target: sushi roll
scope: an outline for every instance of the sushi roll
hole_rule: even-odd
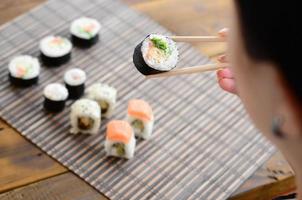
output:
[[[133,56],[133,60],[134,64],[138,71],[145,75],[155,74],[172,70],[176,65],[178,61],[178,50],[176,45],[174,41],[166,36],[155,34],[151,34],[146,37],[143,41],[136,46]]]
[[[107,118],[111,116],[113,113],[116,102],[117,93],[116,89],[110,86],[105,84],[97,83],[98,84],[94,84],[88,88],[86,94],[86,98],[96,101],[99,105],[101,109],[101,114],[103,118]]]
[[[99,105],[94,101],[87,99],[80,99],[75,102],[71,107],[71,112],[70,117],[71,127],[70,133],[77,134],[77,133],[90,134],[97,134],[101,124],[101,117]]]
[[[154,118],[152,109],[150,105],[146,102],[142,100],[136,99],[134,99],[129,101],[128,106],[128,111],[127,120],[132,127],[136,136],[140,138],[147,139],[151,138],[154,121]]]
[[[41,59],[44,64],[48,66],[59,66],[69,61],[71,57],[72,44],[71,43],[68,39],[58,36],[47,36],[40,41],[40,45]]]
[[[65,85],[68,90],[69,95],[69,99],[77,99],[81,97],[84,94],[86,77],[86,73],[82,70],[78,68],[74,68],[65,72],[64,77],[64,79]]]
[[[96,20],[91,18],[86,17],[82,17],[73,21],[70,27],[71,37],[72,43],[76,46],[85,48],[90,47],[98,42],[99,38],[99,32],[101,27],[100,23]]]
[[[128,122],[125,121],[115,120],[113,121],[112,121],[107,124],[107,128],[105,144],[105,150],[108,156],[113,156],[120,157],[128,159],[132,158],[134,156],[135,148],[136,143],[132,128],[131,127]]]
[[[27,55],[22,55],[16,57],[11,60],[8,66],[9,74],[9,79],[12,84],[17,86],[24,87],[30,86],[37,83],[40,72],[40,64],[37,58],[32,57]]]
[[[61,84],[57,83],[53,83],[48,85],[44,88],[44,106],[45,110],[52,112],[58,112],[62,111],[65,107],[65,103],[68,97],[68,90]]]

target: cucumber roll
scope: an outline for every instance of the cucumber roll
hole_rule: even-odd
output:
[[[40,41],[40,45],[41,59],[44,64],[48,66],[59,66],[69,61],[71,57],[72,44],[71,43],[68,39],[58,36],[47,36]]]
[[[176,45],[174,41],[166,36],[155,34],[151,34],[146,37],[142,42],[137,45],[134,51],[133,57],[133,61],[135,66],[141,74],[148,75],[155,74],[172,70],[176,65],[178,61],[178,50]]]
[[[40,65],[38,59],[27,55],[22,55],[16,57],[11,60],[8,66],[9,74],[9,79],[12,84],[16,86],[23,87],[31,86],[32,85],[37,83],[40,72]]]
[[[74,45],[80,47],[86,48],[90,47],[98,42],[99,38],[99,32],[101,27],[100,23],[96,20],[91,18],[83,17],[82,17],[73,21],[70,27],[71,37],[71,39]]]
[[[65,107],[65,103],[68,97],[68,90],[61,84],[57,83],[53,83],[48,85],[44,88],[44,93],[43,91],[44,97],[44,106],[45,110],[52,112],[58,112],[62,111]]]
[[[100,108],[98,104],[94,101],[87,99],[80,99],[75,102],[71,107],[70,119],[71,123],[71,127],[70,133],[76,134],[80,133],[87,134],[97,134],[101,124],[101,117]]]
[[[77,99],[81,97],[84,94],[86,77],[86,73],[82,70],[78,68],[75,68],[71,69],[66,72],[65,71],[64,79],[65,85],[68,90],[69,95],[69,99]]]

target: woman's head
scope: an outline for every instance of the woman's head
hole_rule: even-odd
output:
[[[284,151],[296,151],[295,143],[302,145],[300,137],[302,138],[302,130],[300,124],[302,124],[302,108],[300,103],[302,100],[302,79],[300,78],[299,61],[299,49],[301,42],[297,20],[301,18],[298,3],[296,2],[286,2],[279,0],[275,1],[269,0],[265,1],[255,0],[235,0],[233,20],[229,42],[229,53],[237,85],[237,89],[240,96],[250,115],[258,128],[268,137],[272,140]],[[271,124],[273,119],[278,116],[282,116],[286,120],[282,130],[287,133],[285,140],[281,140],[273,136],[271,132]],[[290,141],[294,149],[286,148]]]

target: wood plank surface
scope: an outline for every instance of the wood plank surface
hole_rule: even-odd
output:
[[[23,187],[1,194],[0,195],[0,200],[35,200],[39,199],[44,200],[88,200],[104,200],[108,199],[91,187],[85,182],[70,172],[64,174],[34,183],[27,186]]]
[[[50,158],[8,126],[7,124],[0,120],[0,192],[5,191],[19,187],[23,185],[32,184],[27,186],[13,190],[0,196],[0,199],[17,199],[18,195],[26,194],[33,199],[43,199],[43,194],[51,191],[60,194],[56,199],[68,199],[74,189],[67,190],[72,184],[80,186],[85,183],[71,173],[60,175],[67,170],[51,158]],[[216,34],[216,31],[223,27],[227,26],[229,19],[229,15],[226,11],[230,5],[230,1],[220,0],[215,1],[209,0],[173,0],[123,0],[134,8],[147,14],[164,26],[179,35],[185,35]],[[278,153],[267,163],[237,191],[236,196],[232,199],[251,199],[263,197],[270,197],[290,190],[295,187],[294,183],[292,170],[282,156]],[[27,11],[33,7],[45,1],[43,0],[1,0],[0,9],[0,25]],[[225,51],[225,47],[223,44],[205,44],[193,44],[197,49],[213,58]],[[97,192],[87,185],[71,199],[75,199],[79,196],[83,199],[101,199],[99,195],[94,196]],[[53,185],[52,189],[47,186]],[[56,177],[45,179],[57,175]],[[30,184],[37,181],[41,181],[36,183]]]
[[[7,127],[0,131],[0,192],[1,192],[24,185],[59,174],[63,173],[67,171],[65,167],[60,164],[49,157],[24,138],[18,133],[12,129]]]

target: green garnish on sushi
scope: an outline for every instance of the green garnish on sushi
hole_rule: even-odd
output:
[[[125,154],[125,145],[121,143],[116,143],[112,145],[114,146],[112,147],[116,148],[116,152],[118,155],[119,156],[124,156]]]
[[[166,54],[170,54],[171,52],[171,51],[167,42],[160,38],[157,38],[155,37],[151,39],[151,40],[156,48],[157,48],[164,51]]]

